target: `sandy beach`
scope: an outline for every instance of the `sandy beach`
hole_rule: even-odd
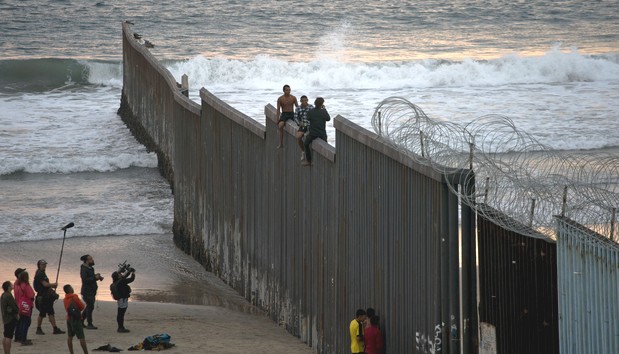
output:
[[[95,269],[106,278],[100,283],[93,319],[98,330],[85,330],[87,345],[91,353],[95,348],[108,344],[126,351],[130,347],[141,342],[146,336],[167,332],[176,346],[166,352],[198,353],[312,353],[311,348],[272,322],[263,312],[251,305],[214,275],[204,270],[202,266],[174,246],[170,235],[76,237],[66,238],[59,276],[59,288],[68,283],[73,285],[78,293],[81,284],[79,276],[80,255],[91,254],[96,262]],[[0,280],[14,280],[13,272],[18,267],[25,267],[33,280],[37,260],[43,258],[48,261],[47,274],[52,282],[56,279],[62,239],[38,241],[5,243],[0,245]],[[126,259],[136,270],[136,279],[132,286],[133,292],[125,319],[125,325],[131,333],[116,333],[116,302],[112,300],[109,290],[110,274]],[[66,335],[53,335],[49,321],[45,318],[42,327],[46,335],[36,335],[36,314],[27,337],[33,341],[32,347],[14,343],[11,353],[40,354],[67,353]],[[55,303],[59,328],[66,329],[64,309],[59,301]],[[74,339],[75,353],[81,353],[78,341]],[[64,297],[63,291],[59,289],[60,299]]]

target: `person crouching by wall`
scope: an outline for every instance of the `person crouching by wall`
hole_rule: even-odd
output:
[[[330,120],[330,115],[324,107],[324,99],[321,97],[317,97],[314,103],[314,108],[307,113],[307,119],[309,122],[309,131],[305,138],[304,143],[305,159],[302,163],[302,166],[310,166],[312,161],[312,156],[310,146],[313,140],[319,138],[327,142],[326,126],[326,122]]]
[[[84,353],[84,354],[88,354],[87,346],[85,340],[84,329],[81,318],[81,312],[85,309],[86,305],[81,301],[78,295],[74,293],[74,289],[68,284],[63,287],[65,294],[64,300],[63,300],[65,309],[67,313],[67,333],[68,331],[67,343],[70,354],[74,354],[73,347],[73,337],[76,336],[79,340]],[[73,317],[71,309],[72,305],[76,308],[75,317]]]
[[[135,280],[135,272],[133,271],[126,274],[121,273],[117,272],[112,273],[112,277],[113,283],[111,287],[116,287],[112,292],[113,297],[117,300],[118,307],[117,312],[117,321],[118,327],[117,332],[122,333],[126,333],[131,331],[124,327],[124,319],[128,306],[128,298],[130,297],[131,289],[128,284]]]

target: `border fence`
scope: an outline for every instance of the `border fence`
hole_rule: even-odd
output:
[[[616,303],[600,300],[607,296],[616,299],[618,260],[615,253],[605,251],[606,263],[590,261],[582,267],[596,276],[591,284],[612,280],[608,286],[593,290],[576,282],[566,264],[578,248],[562,242],[564,216],[559,218],[558,240],[538,231],[534,223],[524,224],[501,211],[475,201],[478,196],[488,196],[486,169],[479,169],[484,179],[478,177],[475,163],[452,165],[427,154],[429,147],[449,157],[448,141],[432,141],[429,135],[415,136],[414,142],[421,142],[421,151],[397,147],[380,129],[375,134],[340,116],[334,117],[336,148],[318,139],[312,145],[315,155],[312,168],[301,167],[292,124],[285,127],[284,148],[276,149],[275,107],[265,106],[266,126],[237,111],[204,88],[200,90],[201,105],[186,98],[186,91],[141,43],[133,38],[129,24],[123,23],[123,90],[119,112],[138,140],[157,153],[162,174],[167,178],[174,193],[174,242],[292,334],[304,341],[318,353],[349,353],[348,327],[357,308],[374,307],[381,318],[388,353],[586,353],[579,348],[604,348],[617,353],[618,329],[611,319],[619,317]],[[568,307],[599,290],[597,311],[574,312]],[[606,241],[596,243],[597,251],[615,248],[616,242],[598,235]],[[590,331],[587,321],[602,321],[595,331]],[[490,189],[498,199],[502,196],[499,184]],[[592,233],[589,229],[581,238],[587,245]],[[441,133],[443,127],[433,125],[430,130]],[[571,338],[576,330],[582,339]],[[504,197],[504,205],[515,204]]]

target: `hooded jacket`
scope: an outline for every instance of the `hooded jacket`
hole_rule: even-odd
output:
[[[82,263],[80,270],[80,274],[82,282],[81,295],[92,296],[96,295],[98,287],[96,278],[95,277],[95,271],[93,267]]]

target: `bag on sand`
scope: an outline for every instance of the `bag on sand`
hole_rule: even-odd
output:
[[[144,349],[161,347],[166,348],[168,348],[166,346],[170,345],[170,335],[166,333],[160,333],[162,334],[158,334],[151,336],[149,336],[144,339],[143,344]]]
[[[94,351],[101,351],[114,352],[118,352],[122,351],[122,350],[113,346],[109,344],[107,344],[94,349]]]
[[[146,337],[143,342],[129,348],[127,350],[159,350],[168,349],[174,346],[174,344],[170,343],[170,335],[166,333],[158,334]]]

